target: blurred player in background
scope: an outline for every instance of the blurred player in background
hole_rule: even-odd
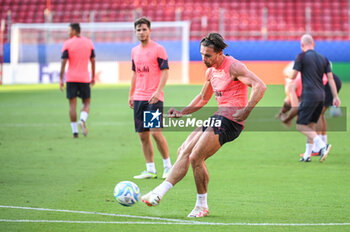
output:
[[[189,135],[178,151],[178,157],[170,174],[166,180],[149,193],[141,197],[141,200],[149,206],[153,206],[158,205],[163,196],[187,174],[190,163],[192,167],[197,189],[197,201],[195,207],[187,217],[203,217],[208,215],[209,211],[207,201],[207,192],[209,176],[205,160],[215,154],[224,143],[232,141],[237,138],[243,129],[245,120],[255,106],[263,96],[266,86],[256,75],[246,68],[244,64],[230,56],[224,56],[223,51],[227,46],[220,34],[216,33],[209,33],[201,42],[201,52],[203,61],[208,68],[205,75],[205,83],[199,95],[197,95],[187,107],[180,111],[173,108],[169,110],[168,114],[174,117],[190,114],[202,108],[210,99],[214,92],[220,109],[211,118],[211,120],[221,120],[221,126],[199,127]],[[248,86],[253,88],[248,102]]]
[[[300,160],[302,162],[311,162],[310,158],[314,144],[314,142],[316,147],[320,148],[320,161],[322,162],[326,159],[331,148],[331,145],[326,143],[317,135],[316,128],[316,124],[322,112],[325,98],[325,92],[322,80],[324,73],[326,73],[328,78],[328,82],[332,93],[334,106],[339,107],[340,103],[332,73],[330,63],[327,58],[321,55],[314,50],[315,43],[311,35],[306,34],[301,37],[301,48],[303,52],[298,55],[295,61],[291,75],[291,79],[295,79],[298,73],[301,72],[302,84],[301,102],[298,107],[297,129],[307,137],[306,149],[303,156]]]
[[[285,68],[284,72],[285,79],[285,89],[286,97],[283,106],[280,111],[280,113],[276,116],[280,120],[288,127],[291,125],[293,118],[297,115],[298,109],[299,104],[302,91],[302,82],[300,73],[298,73],[297,77],[293,80],[289,78],[291,73],[294,62],[292,62]],[[328,81],[326,73],[323,76],[323,82],[325,90],[325,99],[324,106],[321,113],[319,120],[317,122],[316,129],[317,133],[327,145],[327,122],[325,117],[325,113],[329,106],[332,106],[333,98]],[[339,92],[341,85],[341,81],[339,77],[333,73],[334,80],[337,88],[337,92]],[[314,145],[311,156],[315,156],[319,155],[320,148],[315,147],[315,143]],[[303,157],[304,153],[299,156]]]
[[[153,144],[152,146],[151,134],[155,141],[156,141],[157,147],[163,159],[163,163],[164,169],[162,178],[166,178],[170,171],[172,166],[170,161],[168,145],[166,140],[162,133],[161,128],[153,128],[151,129],[143,127],[143,117],[144,111],[156,111],[163,112],[163,104],[164,98],[163,89],[168,78],[168,59],[166,51],[162,46],[151,40],[150,36],[151,32],[151,21],[144,17],[136,20],[134,23],[135,32],[140,44],[132,49],[132,71],[131,86],[129,96],[129,105],[134,111],[134,117],[135,129],[138,133],[141,142],[142,148],[146,163],[146,170],[139,175],[133,177],[136,179],[150,179],[157,178],[157,174],[154,159]]]
[[[60,88],[62,92],[64,89],[64,81],[63,79],[67,60],[69,64],[65,79],[67,87],[67,97],[69,100],[69,105],[70,107],[69,112],[72,130],[74,139],[78,137],[78,123],[80,127],[83,135],[87,137],[88,131],[86,126],[86,122],[90,108],[90,100],[91,92],[90,85],[93,86],[95,82],[95,57],[94,46],[91,40],[80,35],[80,23],[70,23],[69,33],[70,39],[64,42],[62,50],[62,57],[60,79]],[[76,114],[77,97],[81,98],[83,104],[80,115],[80,120],[77,124],[77,113]],[[89,59],[91,63],[91,79],[88,69]]]

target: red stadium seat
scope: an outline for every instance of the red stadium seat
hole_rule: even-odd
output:
[[[288,34],[289,30],[300,34],[305,33],[306,26],[305,7],[310,7],[311,11],[311,31],[321,32],[325,30],[343,32],[343,34],[349,33],[349,5],[347,0],[325,0],[321,1],[303,0],[286,1],[268,0],[249,0],[245,1],[237,0],[226,1],[218,0],[209,1],[195,0],[140,0],[136,1],[132,0],[108,0],[100,2],[89,0],[56,0],[51,2],[51,9],[53,13],[53,22],[69,22],[75,20],[83,22],[89,22],[90,11],[95,11],[95,20],[101,22],[132,21],[134,18],[134,11],[139,8],[142,10],[142,15],[145,15],[156,21],[171,21],[176,20],[177,12],[181,11],[181,20],[191,20],[191,38],[199,38],[209,31],[213,30],[218,31],[220,27],[219,24],[221,8],[224,9],[224,26],[229,38],[254,40],[254,38],[261,39],[261,37],[251,36],[251,31],[261,31],[262,25],[262,13],[265,6],[268,10],[268,31],[277,33],[275,36],[269,36],[269,39],[289,39],[294,38],[298,39],[300,35],[296,36]],[[46,0],[1,0],[1,17],[6,18],[8,9],[12,11],[12,21],[16,22],[37,23],[44,22],[44,11],[46,8]],[[325,37],[320,34],[319,38],[348,39],[348,35],[344,35],[334,33]],[[206,28],[202,28],[201,21],[202,16],[207,16],[208,24]],[[245,36],[236,36],[232,33],[239,31],[244,32]]]

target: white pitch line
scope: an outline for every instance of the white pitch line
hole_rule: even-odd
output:
[[[3,127],[61,127],[67,125],[67,123],[57,123],[51,122],[53,123],[0,123],[0,126]],[[99,126],[116,126],[121,125],[124,123],[120,122],[91,122],[90,125]]]
[[[11,219],[0,219],[0,222],[21,223],[64,223],[87,224],[141,224],[164,225],[200,225],[229,226],[346,226],[350,225],[350,223],[309,223],[311,224],[303,223],[299,223],[301,224],[295,223],[219,223],[199,222],[193,222],[189,221],[185,222],[150,222],[132,221],[134,222],[126,221],[122,221],[118,222],[114,221],[76,221],[54,220],[37,220],[19,219],[15,220]]]
[[[59,209],[37,208],[32,207],[10,206],[0,205],[0,208],[20,209],[29,210],[59,212],[74,213],[83,214],[98,215],[119,217],[132,218],[154,220],[163,220],[169,222],[142,222],[138,221],[128,222],[119,222],[97,221],[72,221],[50,220],[31,220],[21,219],[17,220],[5,219],[0,219],[0,222],[29,222],[66,223],[87,223],[113,224],[167,224],[190,225],[205,225],[228,226],[345,226],[350,225],[350,221],[349,223],[220,223],[204,222],[189,220],[172,219],[168,218],[154,217],[144,216],[128,215],[120,214],[104,213],[85,211],[65,210]]]
[[[167,218],[156,217],[142,216],[130,215],[118,214],[106,213],[94,212],[84,211],[68,210],[56,209],[40,208],[28,207],[14,206],[10,206],[0,205],[0,208],[20,209],[29,210],[43,211],[60,212],[72,213],[85,214],[96,215],[111,216],[118,217],[133,218],[142,219],[157,220],[161,220],[179,222],[188,222],[188,220],[173,219]]]

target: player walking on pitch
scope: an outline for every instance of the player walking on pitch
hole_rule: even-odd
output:
[[[63,79],[67,60],[69,63],[68,69],[66,74],[67,96],[69,100],[69,105],[70,107],[69,112],[73,134],[73,138],[78,138],[77,116],[76,109],[77,101],[77,97],[82,98],[83,106],[80,115],[79,125],[84,136],[87,136],[88,132],[86,125],[86,122],[90,108],[90,100],[91,92],[90,85],[93,86],[95,82],[95,53],[93,44],[91,40],[80,35],[80,24],[76,23],[71,23],[69,33],[70,39],[65,41],[62,49],[60,79],[60,88],[62,92],[64,88],[64,83]],[[89,59],[91,63],[91,80],[88,68]]]
[[[157,178],[157,174],[154,162],[153,146],[151,139],[151,134],[155,141],[156,141],[157,147],[163,159],[164,171],[162,177],[166,178],[170,171],[172,166],[170,161],[168,145],[166,140],[162,133],[161,128],[155,128],[151,129],[143,127],[143,117],[144,111],[156,111],[163,112],[163,106],[164,96],[163,89],[168,78],[168,58],[165,49],[160,45],[150,39],[151,29],[151,22],[146,18],[139,18],[134,23],[135,32],[140,44],[132,49],[132,71],[131,86],[129,96],[129,105],[134,111],[134,120],[136,133],[138,132],[142,147],[143,152],[146,162],[146,171],[144,171],[139,175],[133,177],[136,179],[150,179]]]
[[[199,95],[196,96],[188,106],[180,111],[173,108],[169,110],[168,114],[177,117],[195,112],[205,105],[214,93],[220,109],[211,118],[221,120],[221,127],[200,127],[191,133],[186,140],[178,150],[178,157],[171,172],[164,182],[148,193],[140,198],[149,206],[153,206],[158,205],[160,201],[167,192],[187,174],[190,163],[192,167],[197,190],[197,201],[195,207],[187,217],[203,217],[208,215],[209,211],[207,201],[207,192],[209,176],[205,160],[216,153],[224,143],[232,141],[238,137],[244,126],[244,122],[254,107],[261,99],[266,89],[265,85],[256,75],[246,68],[244,64],[230,56],[225,56],[222,51],[228,46],[224,41],[221,35],[217,33],[209,33],[201,42],[201,52],[203,61],[208,68],[205,75],[205,82]],[[251,95],[248,101],[248,86],[252,88]]]
[[[284,123],[288,128],[291,124],[293,118],[297,115],[298,109],[299,104],[302,91],[302,84],[301,75],[302,74],[298,73],[297,77],[293,80],[289,78],[289,74],[291,73],[294,62],[292,62],[292,66],[288,65],[285,71],[285,89],[286,97],[283,105],[279,113],[276,117]],[[316,125],[317,133],[321,138],[323,142],[327,144],[327,123],[325,113],[329,106],[332,106],[333,102],[333,97],[331,92],[326,73],[323,76],[323,83],[325,91],[325,97],[324,106],[321,113]],[[339,77],[333,73],[333,77],[336,84],[337,92],[339,92],[341,85],[341,81]],[[314,142],[314,146],[312,150],[311,156],[317,156],[321,154],[319,154],[320,148],[316,147]],[[299,156],[303,157],[304,153]]]
[[[333,105],[339,107],[340,103],[330,64],[327,58],[321,55],[314,50],[315,43],[311,35],[306,34],[301,37],[301,48],[303,52],[298,55],[294,63],[293,70],[291,74],[291,79],[295,79],[298,73],[301,72],[302,82],[302,89],[301,100],[298,109],[297,129],[307,137],[306,148],[303,157],[299,160],[302,162],[311,162],[310,156],[314,145],[320,149],[320,161],[322,162],[326,159],[331,148],[331,144],[327,144],[317,135],[316,128],[316,124],[322,112],[325,98],[325,92],[322,79],[325,72],[327,74],[329,86],[333,96]]]

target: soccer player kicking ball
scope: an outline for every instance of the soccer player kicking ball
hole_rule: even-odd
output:
[[[143,123],[144,111],[152,111],[163,112],[163,104],[164,98],[163,89],[168,78],[168,59],[165,49],[160,45],[150,39],[151,29],[151,22],[146,18],[139,18],[134,23],[135,33],[140,43],[140,44],[132,49],[132,73],[131,86],[129,96],[129,105],[134,111],[134,120],[136,133],[138,132],[146,162],[146,170],[139,175],[134,176],[135,179],[152,179],[157,178],[157,174],[154,162],[153,147],[151,139],[151,134],[155,141],[156,141],[157,147],[163,159],[164,171],[162,177],[167,178],[172,166],[170,161],[168,145],[166,140],[162,133],[161,128],[144,128]]]
[[[209,180],[209,176],[205,160],[216,153],[222,145],[237,138],[241,132],[244,126],[244,122],[254,107],[261,99],[266,89],[265,84],[256,75],[246,68],[244,64],[230,56],[225,56],[222,51],[228,46],[224,41],[221,35],[217,33],[209,33],[201,42],[201,52],[203,61],[208,68],[205,75],[205,82],[200,94],[196,96],[188,106],[180,111],[173,108],[169,110],[168,114],[177,117],[195,112],[205,105],[214,93],[220,109],[211,118],[221,120],[221,127],[200,127],[191,133],[186,140],[178,150],[178,157],[171,172],[164,182],[163,182],[153,190],[141,197],[141,200],[149,206],[153,206],[158,205],[160,201],[167,192],[187,174],[190,163],[192,167],[197,190],[197,201],[195,207],[187,217],[203,217],[208,215],[209,211],[207,203],[207,189]],[[252,88],[250,98],[248,101],[248,86]]]
[[[73,138],[78,138],[78,127],[76,126],[79,124],[83,135],[87,137],[88,131],[86,126],[86,122],[90,108],[90,98],[91,92],[90,85],[94,85],[95,81],[95,53],[93,44],[91,40],[80,35],[80,25],[77,23],[71,23],[69,33],[70,39],[64,42],[62,50],[62,57],[60,77],[60,88],[62,92],[64,89],[64,83],[63,78],[67,61],[70,63],[66,74],[67,96],[69,100],[69,105],[70,107],[69,112],[73,134]],[[82,98],[83,106],[80,115],[80,122],[77,124],[77,112],[76,114],[77,97]],[[91,63],[91,80],[88,68],[89,59]]]

